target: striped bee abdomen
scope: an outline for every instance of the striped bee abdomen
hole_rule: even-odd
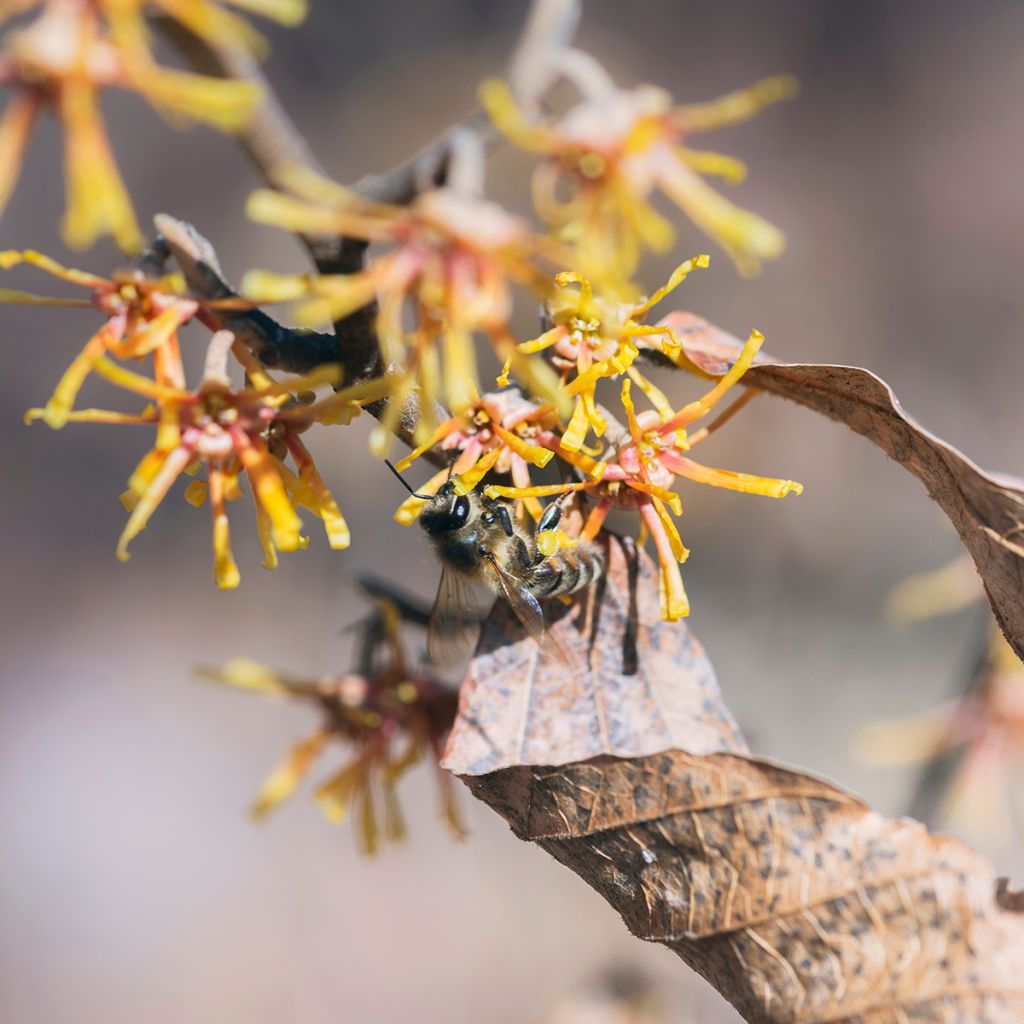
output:
[[[581,543],[578,547],[561,549],[541,562],[533,568],[527,587],[538,599],[571,594],[590,584],[603,570],[603,554],[592,544]]]

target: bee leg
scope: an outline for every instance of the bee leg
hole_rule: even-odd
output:
[[[537,524],[537,531],[542,532],[556,528],[561,519],[562,513],[561,505],[556,502],[547,506]]]
[[[511,544],[509,553],[510,561],[510,568],[515,575],[526,576],[536,562],[523,538],[516,536]]]
[[[503,530],[508,537],[512,537],[514,532],[509,511],[507,506],[502,504],[497,504],[493,506],[493,510]]]

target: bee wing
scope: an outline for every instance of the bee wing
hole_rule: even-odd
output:
[[[503,570],[495,558],[490,557],[489,561],[498,582],[501,593],[528,634],[538,645],[544,653],[550,653],[567,666],[571,667],[571,662],[565,651],[546,630],[541,605],[535,596],[515,577]]]
[[[475,595],[464,577],[445,566],[442,571],[437,594],[430,615],[427,632],[427,653],[431,662],[442,667],[449,666],[461,660],[475,646],[480,618]]]

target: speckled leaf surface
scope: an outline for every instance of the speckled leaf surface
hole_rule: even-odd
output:
[[[747,750],[737,727],[721,700],[713,670],[702,647],[686,627],[660,621],[656,570],[630,539],[604,541],[609,571],[568,609],[554,601],[547,605],[548,633],[558,646],[541,648],[526,637],[508,605],[498,601],[488,620],[462,688],[460,709],[442,765],[459,775],[480,774],[519,764],[565,764],[604,754],[645,755],[680,746],[697,753]]]
[[[500,604],[492,614],[470,672],[446,758],[476,794],[506,818],[518,836],[537,843],[600,892],[637,936],[667,945],[725,995],[748,1021],[762,1024],[1017,1024],[1024,1019],[1024,918],[998,890],[989,864],[956,839],[932,836],[914,822],[887,820],[844,791],[804,773],[750,757],[719,695],[709,664],[684,624],[658,622],[654,566],[630,542],[611,539],[607,582],[551,626],[570,659],[584,666],[575,681],[558,659],[548,662]]]

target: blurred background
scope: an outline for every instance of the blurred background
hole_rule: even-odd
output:
[[[241,654],[314,677],[349,665],[350,625],[364,610],[351,585],[356,570],[375,569],[429,598],[439,573],[419,535],[389,519],[402,494],[383,467],[367,458],[365,425],[314,437],[319,462],[354,531],[352,549],[333,554],[314,527],[311,550],[263,572],[247,508],[232,511],[242,587],[222,594],[211,585],[208,517],[172,497],[121,565],[112,552],[125,515],[116,498],[147,440],[132,429],[73,425],[58,433],[21,424],[24,408],[41,402],[97,321],[91,311],[0,308],[7,371],[0,378],[3,437],[2,708],[0,731],[0,1020],[48,1022],[434,1021],[506,1024],[545,1019],[599,977],[655,987],[662,1020],[726,1024],[739,1018],[665,950],[633,940],[604,902],[540,851],[517,841],[494,814],[460,792],[471,839],[456,845],[438,823],[433,781],[423,769],[404,788],[412,840],[370,862],[358,857],[350,830],[328,826],[305,793],[258,827],[244,809],[286,745],[315,724],[309,711],[266,703],[194,680],[192,666]],[[587,0],[580,40],[626,82],[655,81],[683,100],[706,99],[779,70],[797,74],[803,95],[704,143],[749,160],[752,174],[735,198],[786,229],[789,251],[754,282],[742,281],[712,245],[713,268],[688,280],[678,302],[740,336],[757,326],[778,358],[866,365],[890,381],[908,411],[985,467],[1022,475],[1024,324],[1024,105],[1024,5],[1006,0],[781,0],[775,3]],[[715,465],[801,480],[806,495],[780,503],[683,484],[691,624],[715,663],[724,693],[758,751],[837,780],[891,815],[905,811],[915,773],[867,768],[850,749],[858,725],[924,710],[956,690],[971,659],[980,611],[894,633],[880,612],[886,592],[904,576],[939,566],[958,553],[957,539],[920,484],[864,440],[797,407],[764,398],[710,442],[702,457]],[[274,31],[269,73],[322,160],[343,182],[400,161],[470,106],[478,80],[502,68],[527,4],[440,0],[339,4],[316,0],[308,24],[293,32]],[[119,160],[143,218],[163,210],[196,223],[216,245],[232,279],[249,267],[305,270],[300,248],[283,234],[245,222],[242,204],[256,180],[231,141],[204,130],[176,133],[131,96],[107,104]],[[63,204],[57,127],[47,121],[31,146],[29,168],[0,227],[0,248],[32,246],[65,259],[55,228]],[[489,176],[495,196],[522,196],[527,162],[502,152]],[[1024,866],[996,828],[970,838],[1006,872]],[[646,268],[653,287],[679,259],[710,245],[683,225],[679,252]],[[103,273],[114,259],[103,246],[71,262]],[[80,404],[104,404],[104,389],[90,384]],[[673,395],[697,393],[693,382],[675,380]],[[41,278],[9,280],[45,292]]]

